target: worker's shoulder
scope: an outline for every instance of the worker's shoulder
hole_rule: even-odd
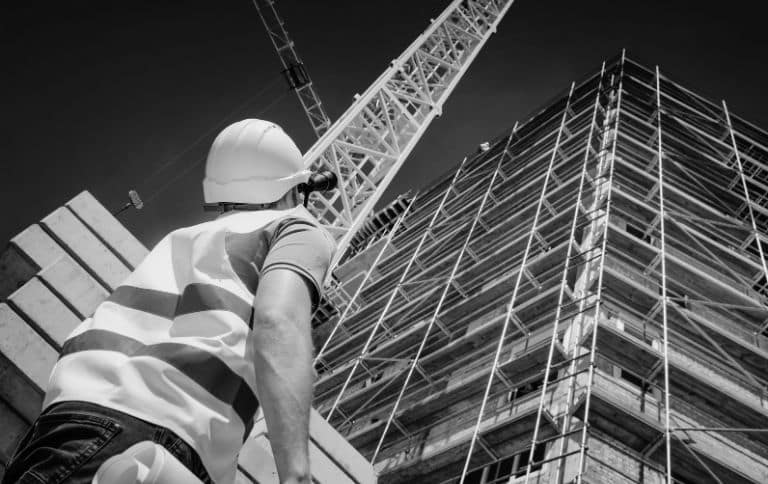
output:
[[[325,227],[304,207],[300,205],[294,208],[283,210],[270,210],[243,212],[235,212],[222,215],[215,219],[177,229],[168,234],[165,238],[186,238],[195,237],[202,232],[211,232],[224,231],[228,233],[253,233],[255,229],[271,238],[299,231],[310,237],[321,240],[334,251],[336,247],[335,240]]]
[[[283,211],[284,213],[279,217],[278,222],[284,222],[294,220],[299,221],[325,231],[317,219],[303,206],[301,205]]]
[[[329,246],[334,250],[336,246],[335,240],[325,227],[304,207],[300,205],[296,207],[285,211],[275,222],[276,227],[280,230],[298,226],[304,230],[317,234],[322,237]]]

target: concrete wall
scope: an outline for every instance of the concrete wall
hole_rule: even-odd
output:
[[[313,481],[319,484],[376,484],[377,476],[369,462],[362,457],[352,446],[327,423],[317,411],[312,410],[310,418],[310,464]],[[239,465],[242,471],[253,478],[260,484],[279,484],[279,481],[265,421],[263,417],[258,419],[240,454]]]
[[[589,442],[589,451],[587,455],[584,477],[584,481],[595,484],[628,484],[632,483],[655,484],[661,484],[665,483],[664,474],[646,463],[627,449],[623,449],[620,443],[607,438],[602,438],[598,435],[593,435]],[[568,471],[576,471],[578,464],[578,458],[568,460],[569,467]]]

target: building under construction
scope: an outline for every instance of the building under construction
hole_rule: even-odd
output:
[[[316,315],[317,371],[314,407],[374,465],[381,483],[623,482],[768,483],[768,317],[765,251],[768,247],[768,133],[729,113],[726,104],[713,103],[622,55],[582,82],[576,83],[541,111],[484,146],[429,187],[390,206],[364,225],[336,273],[336,283],[325,309]]]
[[[486,144],[426,189],[402,197],[371,217],[367,216],[507,10],[513,0],[453,0],[332,126],[271,0],[254,2],[316,134],[325,133],[304,156],[307,166],[327,168],[339,175],[339,190],[310,200],[310,209],[339,242],[341,258],[332,285],[314,318],[317,379],[310,429],[310,456],[314,481],[322,484],[369,483],[384,483],[767,483],[768,479],[768,274],[765,257],[768,241],[768,134],[661,75],[621,55],[582,82],[576,83],[538,113]],[[48,376],[69,333],[99,305],[143,259],[148,251],[86,191],[14,237],[0,256],[0,478],[17,444],[39,414]],[[257,422],[240,455],[237,484],[278,482],[264,421]]]

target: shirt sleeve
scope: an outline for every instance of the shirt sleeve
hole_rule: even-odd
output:
[[[322,292],[323,283],[335,249],[335,243],[331,237],[325,230],[309,221],[301,218],[288,218],[280,221],[274,233],[262,270],[262,274],[275,269],[285,269],[290,270],[302,276],[307,283],[311,293],[313,306],[318,303]]]

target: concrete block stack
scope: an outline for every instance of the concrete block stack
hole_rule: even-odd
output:
[[[313,481],[320,484],[376,484],[377,476],[372,465],[333,428],[316,410],[312,409],[310,417],[310,465]],[[264,418],[258,419],[240,454],[239,465],[239,476],[251,478],[260,484],[278,484],[279,481]]]
[[[0,255],[0,430],[0,477],[20,438],[39,413],[49,373],[67,336],[78,323],[92,314],[95,309],[146,255],[147,249],[103,206],[88,191],[83,191],[65,204],[12,238]]]

